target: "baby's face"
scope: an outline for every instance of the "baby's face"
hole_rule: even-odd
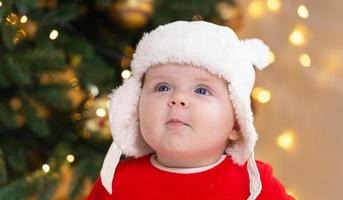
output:
[[[227,86],[227,81],[209,73],[205,69],[186,65],[164,64],[166,65],[157,65],[149,68],[145,75],[145,79],[140,98],[139,107],[140,130],[145,140],[155,151],[159,161],[163,164],[175,167],[191,167],[205,165],[215,162],[223,153],[228,144],[228,139],[235,140],[237,137],[237,133],[233,128],[235,122],[234,111],[229,96]]]

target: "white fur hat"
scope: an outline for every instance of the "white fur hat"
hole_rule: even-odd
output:
[[[253,115],[251,109],[250,95],[255,81],[255,71],[253,66],[261,70],[269,64],[268,59],[269,48],[259,39],[240,40],[230,28],[202,21],[177,21],[165,25],[161,25],[149,33],[146,32],[138,44],[131,63],[133,75],[128,79],[119,87],[112,92],[110,105],[109,116],[112,134],[114,140],[105,158],[101,172],[101,179],[102,183],[108,192],[112,194],[112,181],[115,170],[122,153],[128,156],[140,157],[153,152],[152,148],[145,142],[139,130],[138,107],[139,98],[141,90],[141,78],[149,67],[158,64],[174,63],[175,64],[188,64],[207,69],[212,73],[220,76],[227,80],[230,97],[235,111],[235,115],[240,126],[242,137],[232,145],[228,146],[225,152],[232,157],[233,161],[238,165],[242,165],[247,161],[248,170],[250,181],[250,195],[249,200],[254,199],[258,196],[262,188],[259,174],[254,157],[254,147],[257,139],[257,135],[253,122]]]

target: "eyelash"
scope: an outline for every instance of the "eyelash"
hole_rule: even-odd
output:
[[[210,95],[213,94],[211,92],[207,87],[203,86],[200,86],[196,88],[197,91],[200,87],[200,89],[205,89],[207,93],[205,94],[201,94],[202,95],[206,95],[206,94]],[[163,86],[168,86],[168,84],[164,83],[160,84],[159,84],[155,87],[155,91],[160,92],[166,92],[164,91],[160,91],[160,87]],[[199,94],[198,92],[197,94]]]

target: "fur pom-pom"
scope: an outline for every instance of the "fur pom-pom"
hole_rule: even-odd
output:
[[[241,40],[241,44],[243,49],[243,52],[247,54],[247,55],[250,60],[251,64],[253,64],[257,69],[262,70],[270,64],[269,57],[269,47],[263,43],[263,41],[259,39],[254,38],[252,39]]]

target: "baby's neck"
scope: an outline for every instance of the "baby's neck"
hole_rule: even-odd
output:
[[[156,157],[156,161],[160,164],[166,167],[173,168],[194,168],[206,166],[210,165],[216,162],[220,159],[223,154],[223,152],[213,153],[211,152],[207,154],[175,154],[164,154],[156,152],[155,151]]]
[[[150,161],[153,166],[163,171],[171,172],[176,173],[186,174],[200,172],[205,171],[214,167],[220,164],[226,157],[226,156],[224,153],[220,158],[220,159],[213,163],[205,166],[197,167],[168,167],[163,165],[158,162],[156,153],[150,156]]]

